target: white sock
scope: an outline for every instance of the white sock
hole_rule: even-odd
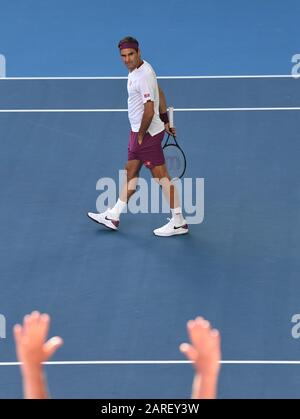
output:
[[[113,219],[119,220],[120,215],[125,208],[127,204],[128,203],[121,201],[119,198],[118,200],[114,207],[110,210],[110,214],[115,218]]]
[[[182,210],[181,207],[179,207],[177,208],[171,209],[172,217],[174,220],[176,226],[182,226],[184,223],[185,222],[182,214]]]

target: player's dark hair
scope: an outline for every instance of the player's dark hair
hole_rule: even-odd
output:
[[[121,40],[120,41],[118,45],[118,48],[120,48],[121,44],[126,43],[124,42],[135,43],[138,45],[136,46],[139,46],[139,42],[134,38],[130,36],[126,36],[128,37],[125,37]]]

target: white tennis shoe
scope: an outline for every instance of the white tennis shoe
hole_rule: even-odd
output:
[[[183,220],[183,224],[180,226],[176,226],[173,218],[172,219],[168,219],[169,221],[168,223],[160,228],[154,230],[153,232],[156,236],[167,237],[175,235],[178,235],[187,234],[189,230],[187,224],[185,220]]]
[[[110,229],[114,230],[118,230],[119,224],[119,220],[116,220],[111,217],[111,215],[110,210],[106,210],[105,212],[101,213],[93,213],[89,212],[87,215],[90,219],[98,223],[99,224],[101,224]]]

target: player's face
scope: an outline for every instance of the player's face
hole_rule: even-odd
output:
[[[130,72],[136,69],[138,66],[140,62],[140,51],[137,52],[135,49],[128,48],[126,49],[122,49],[120,53],[123,61],[124,63],[127,67],[129,71]]]

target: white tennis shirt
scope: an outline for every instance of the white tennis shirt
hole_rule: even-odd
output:
[[[164,125],[159,116],[159,93],[156,75],[150,64],[143,60],[143,64],[138,68],[129,73],[127,86],[128,94],[128,114],[132,132],[139,132],[144,111],[144,104],[149,100],[154,102],[154,116],[148,130],[151,136],[153,136],[164,130]]]

